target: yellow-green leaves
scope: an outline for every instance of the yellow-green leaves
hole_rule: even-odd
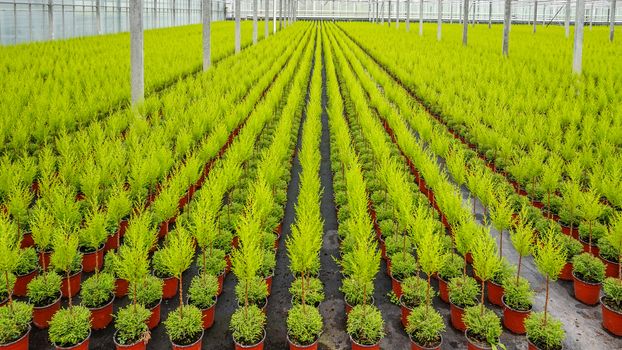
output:
[[[177,228],[167,236],[166,246],[160,250],[161,254],[160,256],[162,264],[165,266],[169,273],[173,276],[179,277],[184,271],[188,269],[194,257],[195,249],[195,245],[190,234],[183,226],[179,219]]]
[[[554,232],[547,232],[539,241],[533,252],[534,260],[537,267],[541,274],[553,281],[557,280],[560,273],[566,263],[566,258],[561,243]]]
[[[489,234],[480,234],[478,238],[474,241],[472,249],[473,263],[473,268],[476,275],[482,280],[487,281],[493,278],[495,274],[500,268],[501,262],[497,254],[497,248],[494,240]]]
[[[444,264],[446,257],[440,236],[429,229],[427,229],[421,232],[422,237],[419,242],[417,251],[421,270],[429,276],[439,271]]]

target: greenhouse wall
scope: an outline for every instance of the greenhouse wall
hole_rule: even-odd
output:
[[[128,0],[0,0],[0,44],[7,45],[24,42],[66,38],[128,31],[129,26],[128,7]],[[373,17],[377,7],[378,17],[386,19],[390,16],[394,21],[397,13],[403,22],[407,16],[407,1],[349,1],[299,0],[296,5],[298,18],[307,19],[368,20]],[[201,0],[145,0],[144,24],[147,29],[200,23]],[[470,3],[469,20],[479,23],[500,23],[503,19],[503,1],[475,1]],[[538,1],[537,21],[545,25],[563,25],[566,1],[562,0]],[[586,3],[586,24],[604,25],[610,21],[610,1],[595,1]],[[513,3],[512,15],[513,21],[521,23],[533,23],[534,1],[517,1]],[[213,6],[212,20],[233,19],[235,0],[212,0]],[[462,11],[462,1],[442,1],[443,20],[447,22],[458,22]],[[425,1],[423,9],[423,21],[436,21],[438,12],[437,1]],[[252,0],[241,1],[241,18],[246,19],[252,18]],[[419,19],[419,1],[410,1],[410,18],[414,21]],[[263,0],[258,0],[258,13],[260,18],[264,18],[265,6]],[[616,23],[622,22],[622,6],[617,6]],[[574,22],[575,16],[575,1],[572,1],[571,17]],[[99,5],[100,18],[100,30],[98,30],[97,9]],[[269,16],[273,13],[272,1]],[[277,15],[279,5],[277,0]],[[50,17],[53,23],[50,27]]]

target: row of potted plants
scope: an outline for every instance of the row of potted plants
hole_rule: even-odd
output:
[[[132,250],[144,251],[148,253],[154,245],[156,236],[149,233],[153,221],[151,212],[145,212],[144,214],[133,218],[132,223],[128,228],[128,233],[126,237],[130,245],[124,244],[124,248],[118,253],[119,259],[107,259],[113,261],[108,265],[115,266],[123,266],[123,263],[118,263],[124,261],[124,255],[135,256],[139,253],[131,254]],[[71,248],[77,248],[78,236],[71,234],[63,234],[62,239],[54,239],[54,247],[57,248],[52,255],[52,266],[62,266],[65,273],[68,274],[72,270],[72,266],[79,265],[80,259],[76,249]],[[85,282],[83,292],[86,292],[89,288],[93,288],[93,298],[83,297],[83,302],[87,302],[88,299],[93,299],[95,304],[105,296],[106,305],[111,304],[106,301],[110,298],[110,292],[106,296],[105,289],[113,290],[109,286],[114,287],[114,279],[108,278],[102,276],[109,276],[102,273],[98,273]],[[145,295],[145,299],[150,299],[147,297],[151,295],[151,299],[157,299],[156,303],[159,305],[163,289],[162,282],[151,277],[145,277],[144,284],[140,290],[134,288],[135,293],[134,298],[135,304],[140,298],[141,292]],[[60,281],[60,278],[47,278],[47,270],[43,276],[43,281],[51,280],[53,283],[38,283],[43,286],[39,288],[46,292],[50,289],[54,291],[53,280]],[[131,281],[138,281],[139,279],[133,278],[121,272],[117,272],[113,267],[112,270],[123,280],[130,281],[130,288],[132,285]],[[177,271],[173,274],[178,274],[179,268],[176,270],[165,262],[159,265],[170,271]],[[175,246],[171,246],[167,243],[163,252],[169,252],[178,251]],[[68,295],[73,296],[76,292],[75,287],[72,292],[72,283],[67,283]],[[68,256],[73,256],[73,260],[71,260],[71,264],[67,263],[69,260]],[[161,295],[156,298],[152,297],[158,293]],[[159,309],[158,307],[157,318],[159,322]],[[148,285],[155,286],[155,288],[147,288]],[[180,259],[169,259],[169,261],[176,261]],[[159,281],[154,284],[148,281]],[[54,276],[53,272],[49,272],[50,276]],[[66,256],[62,259],[57,256]],[[200,297],[195,295],[194,300]],[[42,300],[45,300],[45,295],[43,295]],[[154,313],[149,313],[151,318]],[[95,283],[88,283],[92,280]],[[128,317],[135,315],[134,314],[128,315]],[[55,242],[65,242],[63,244]],[[115,264],[114,260],[119,260]],[[81,286],[78,281],[77,286]],[[198,292],[193,294],[198,296]],[[194,249],[192,249],[192,254],[194,253]],[[162,261],[167,259],[158,259]],[[33,286],[37,283],[31,283]],[[90,329],[90,323],[87,328]],[[132,284],[136,286],[136,282]],[[133,265],[130,269],[132,271]],[[126,251],[131,253],[125,253]],[[181,279],[181,275],[178,277]],[[112,283],[107,282],[112,281]]]
[[[497,230],[501,231],[509,225],[511,221],[509,215],[507,203],[500,203],[497,199],[493,204],[491,211],[491,216],[493,223]],[[583,255],[578,259],[580,263],[579,270],[585,271],[587,267],[597,271],[602,270],[602,265],[598,260],[587,255]],[[578,252],[567,255],[569,261],[571,260],[572,256],[580,251],[581,247],[577,242],[569,238],[565,239],[561,238],[567,250],[574,250],[578,244]],[[495,288],[500,290],[493,299],[499,299],[495,301],[491,300],[492,303],[500,304],[503,291],[499,283],[492,281],[489,284],[489,296],[492,295],[490,286],[498,286]],[[610,260],[617,260],[617,253],[608,243],[607,236],[603,240],[601,245],[608,246],[609,256],[614,257]],[[594,291],[591,301],[586,299],[586,302],[594,304],[598,299],[598,288],[592,288]],[[454,175],[458,172],[456,169],[464,169],[462,162],[455,162],[458,163],[453,171]],[[597,200],[592,200],[592,206],[597,208],[601,205],[597,203]],[[577,293],[577,298],[581,300],[585,300],[585,298],[580,297],[581,292]],[[596,279],[601,281],[604,277],[602,273],[596,274],[602,277]],[[610,274],[617,277],[617,272],[612,272],[610,268]],[[448,157],[448,167],[451,167],[451,163]],[[528,232],[534,230],[530,227],[528,230],[522,232]],[[522,255],[528,254],[528,252],[522,253],[518,252]],[[581,275],[585,275],[587,273],[582,271]],[[520,271],[520,259],[519,261],[519,273]],[[513,292],[517,291],[513,287]],[[438,140],[438,138],[434,138],[434,140]],[[500,243],[502,247],[502,239]],[[567,266],[565,270],[569,270]],[[586,272],[590,275],[590,271]],[[528,288],[524,290],[528,292]],[[474,185],[470,187],[473,189]],[[519,283],[517,279],[517,286]],[[485,196],[479,196],[484,198]],[[581,282],[574,284],[580,284]]]
[[[318,348],[318,341],[323,329],[323,319],[318,307],[324,298],[323,284],[319,279],[320,261],[319,256],[322,245],[323,227],[323,221],[320,209],[321,186],[319,176],[321,154],[319,150],[320,137],[322,130],[321,118],[322,68],[322,51],[320,31],[315,32],[315,45],[314,60],[309,91],[309,95],[303,127],[300,150],[298,156],[301,165],[299,194],[296,206],[296,218],[294,223],[291,227],[291,233],[286,242],[286,246],[290,263],[289,269],[295,278],[292,282],[289,289],[292,296],[292,305],[287,314],[287,336],[290,350],[314,350]]]

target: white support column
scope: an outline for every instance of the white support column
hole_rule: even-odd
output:
[[[546,17],[546,3],[543,4],[542,19],[542,27],[545,27]]]
[[[453,24],[453,1],[450,1],[450,24]]]
[[[389,0],[388,3],[388,14],[387,19],[388,25],[390,28],[391,20],[391,12],[392,4],[391,0]]]
[[[121,32],[122,30],[122,24],[121,26],[122,18],[122,13],[121,4],[121,0],[117,0],[116,2],[117,12],[117,32]]]
[[[279,29],[280,31],[283,27],[283,0],[279,0]]]
[[[277,19],[276,4],[276,0],[273,0],[273,17],[272,15],[273,23],[273,34],[276,34],[277,28]]]
[[[469,5],[468,0],[464,0],[463,13],[464,17],[463,18],[463,35],[462,42],[463,40],[463,45],[466,46],[468,41],[468,15]]]
[[[443,9],[442,4],[442,0],[438,0],[438,9],[437,28],[437,40],[440,41],[442,37],[442,11]]]
[[[144,49],[143,24],[143,0],[130,0],[129,4],[130,6],[130,24],[131,58],[131,97],[132,105],[135,106],[144,100]]]
[[[489,13],[488,24],[488,28],[491,29],[492,23],[492,0],[490,0],[489,3]]]
[[[565,9],[565,34],[566,38],[569,38],[570,32],[570,27],[571,7],[571,0],[566,0]]]
[[[202,39],[203,43],[203,70],[206,72],[211,65],[211,27],[212,5],[212,0],[202,0],[202,11],[203,35]]]
[[[511,0],[505,0],[504,9],[504,13],[503,34],[503,38],[502,49],[503,55],[507,57],[509,54],[509,36],[511,24]]]
[[[264,39],[268,38],[269,34],[269,22],[270,18],[269,13],[269,0],[262,0],[264,1],[265,9],[264,14],[265,28],[264,35]]]
[[[399,29],[399,25],[400,9],[400,4],[399,0],[396,0],[396,11],[395,9],[396,17],[396,29]]]
[[[257,44],[258,38],[258,0],[253,0],[252,4],[253,10],[253,31],[252,36],[253,44]]]
[[[475,24],[475,21],[477,8],[477,4],[474,0],[473,3],[472,21],[472,25],[474,28]]]
[[[595,6],[594,3],[592,3],[590,11],[590,30],[592,30],[593,26],[593,22]]]
[[[582,72],[582,64],[583,42],[584,30],[585,8],[585,4],[584,0],[577,0],[576,9],[575,32],[573,52],[573,72],[580,75]]]
[[[29,18],[28,19],[29,23],[28,28],[29,28],[28,33],[28,41],[32,41],[32,3],[29,3],[28,6],[28,14]],[[75,12],[74,15],[75,17]]]
[[[422,36],[423,34],[423,1],[425,0],[419,0],[419,35]]]
[[[53,0],[48,0],[48,36],[50,40],[54,40],[55,38],[54,24],[53,7]]]
[[[157,0],[153,0],[153,11],[154,27],[157,28],[159,23],[157,11]]]
[[[537,21],[538,5],[538,1],[536,0],[535,3],[534,7],[533,20],[533,33],[536,33],[537,25]]]
[[[614,37],[616,26],[615,28],[616,22],[616,0],[611,0],[611,12],[610,10],[611,15],[609,17],[609,41],[613,42],[613,35]]]
[[[410,4],[411,0],[406,0],[406,31],[409,32],[410,32]]]
[[[241,29],[240,18],[241,14],[240,9],[240,0],[235,0],[235,53],[239,53],[241,49]]]

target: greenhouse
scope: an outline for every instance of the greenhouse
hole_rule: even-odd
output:
[[[427,350],[431,349],[558,350],[622,350],[622,44],[622,10],[615,0],[39,0],[0,0],[0,350],[161,350],[317,350]]]

